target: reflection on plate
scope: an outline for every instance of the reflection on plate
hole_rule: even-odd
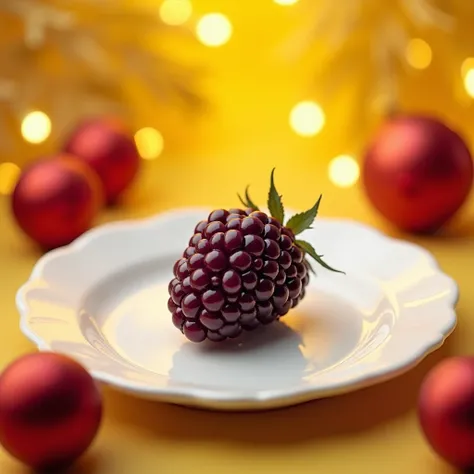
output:
[[[455,327],[456,284],[440,270],[432,256],[420,247],[386,237],[377,231],[352,221],[319,218],[303,236],[337,268],[344,269],[346,276],[320,269],[317,278],[313,277],[303,302],[279,322],[223,343],[194,344],[186,341],[171,323],[167,307],[167,286],[172,274],[172,265],[185,247],[191,230],[209,212],[204,209],[185,209],[162,214],[146,220],[110,224],[90,231],[71,245],[48,253],[37,263],[30,279],[17,293],[17,304],[21,317],[21,330],[42,350],[51,350],[69,355],[87,367],[96,379],[137,396],[186,405],[229,410],[255,410],[285,406],[349,391],[391,378],[407,370],[440,345]]]

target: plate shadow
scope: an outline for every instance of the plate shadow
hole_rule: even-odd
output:
[[[292,386],[300,383],[308,363],[300,349],[303,340],[299,334],[283,322],[278,322],[247,333],[241,338],[228,340],[218,344],[207,341],[199,345],[192,343],[186,343],[173,355],[173,364],[169,372],[170,378],[179,382],[194,384],[197,376],[201,384],[212,387],[218,379],[219,387],[236,387],[237,381],[242,389],[255,386],[255,380],[264,380],[266,385],[270,388],[282,386]],[[242,359],[252,366],[252,372],[248,373],[242,370]]]
[[[106,389],[104,393],[109,418],[115,423],[133,426],[159,438],[224,440],[245,445],[251,444],[264,445],[286,445],[312,439],[343,436],[371,429],[414,411],[420,386],[428,371],[444,358],[449,356],[455,352],[456,329],[442,347],[428,356],[416,367],[392,380],[347,394],[315,401],[287,408],[261,412],[219,412],[196,409],[137,399],[111,389]]]

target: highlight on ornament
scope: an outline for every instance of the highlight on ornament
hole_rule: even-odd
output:
[[[162,134],[157,130],[152,127],[144,127],[136,132],[135,137],[135,142],[139,153],[142,158],[146,160],[154,160],[160,156],[164,148],[164,140]]]
[[[360,173],[359,165],[353,157],[348,155],[340,155],[331,160],[328,170],[329,179],[336,187],[347,188],[356,184],[359,179]]]
[[[199,41],[203,44],[210,47],[217,47],[226,44],[231,38],[233,31],[232,25],[228,18],[223,13],[209,13],[200,18],[196,26],[196,34]]]
[[[21,125],[21,132],[24,139],[28,142],[34,144],[38,144],[44,142],[50,135],[52,126],[50,118],[43,111],[34,111],[27,114],[24,118]]]
[[[185,24],[192,16],[193,9],[192,4],[190,0],[164,0],[160,7],[159,12],[160,17],[163,22],[168,25],[173,26],[177,26]]]
[[[325,116],[321,107],[316,103],[312,101],[302,101],[295,105],[291,111],[289,119],[290,125],[293,131],[297,134],[304,137],[311,137],[316,135],[321,131],[325,124]]]

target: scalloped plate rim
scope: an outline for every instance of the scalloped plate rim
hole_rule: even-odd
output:
[[[292,389],[267,390],[244,395],[232,390],[226,391],[186,385],[181,386],[149,387],[145,384],[129,383],[122,377],[118,377],[103,371],[86,367],[96,381],[114,387],[123,392],[154,400],[209,409],[238,411],[245,410],[257,410],[281,408],[322,398],[332,397],[344,393],[348,393],[392,379],[409,371],[442,346],[458,325],[455,309],[459,299],[459,288],[455,280],[445,273],[432,253],[419,245],[384,234],[381,230],[356,220],[348,218],[330,217],[318,217],[318,221],[341,223],[361,228],[372,233],[390,245],[410,246],[427,257],[431,267],[451,285],[451,298],[446,308],[450,313],[450,317],[436,339],[432,337],[417,347],[417,351],[406,358],[402,358],[388,368],[382,367],[369,373],[364,373],[352,378],[346,384],[334,383],[322,389],[313,385]],[[19,327],[25,337],[36,346],[39,351],[50,351],[49,345],[28,326],[29,313],[27,299],[28,291],[41,282],[43,269],[50,261],[79,252],[92,241],[115,231],[143,228],[177,215],[197,212],[208,213],[210,208],[206,207],[181,207],[167,210],[144,218],[126,219],[107,223],[94,227],[66,246],[51,250],[38,259],[25,283],[18,289],[15,299],[20,318]]]

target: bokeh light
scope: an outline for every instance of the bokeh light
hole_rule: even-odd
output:
[[[227,17],[220,13],[211,13],[203,16],[198,22],[196,28],[196,33],[199,40],[202,43],[207,46],[214,47],[221,46],[228,42],[232,35],[233,29],[232,25]]]
[[[467,92],[473,99],[474,97],[474,69],[470,69],[466,74],[464,78],[464,85]]]
[[[462,64],[461,69],[461,73],[463,80],[465,89],[470,97],[474,98],[474,58],[470,57],[465,60]]]
[[[190,0],[164,0],[160,7],[159,12],[160,17],[163,22],[169,25],[175,26],[184,24],[191,18],[193,9],[192,4]]]
[[[8,162],[0,164],[0,194],[5,195],[10,195],[14,189],[21,172],[20,167],[13,163]]]
[[[407,61],[413,68],[422,70],[427,68],[431,64],[432,58],[432,50],[427,42],[419,38],[413,38],[409,43],[406,50],[406,57]]]
[[[467,57],[463,62],[461,66],[461,74],[462,78],[466,78],[465,77],[469,72],[472,69],[474,69],[474,58],[472,57]]]
[[[299,0],[274,0],[275,3],[279,5],[289,6],[292,5],[296,4]]]
[[[345,188],[353,186],[358,180],[360,176],[360,170],[359,165],[353,157],[348,155],[341,155],[336,157],[330,162],[328,172],[329,178],[332,183],[338,187]]]
[[[317,103],[310,101],[302,101],[294,106],[290,113],[290,125],[294,132],[301,136],[313,136],[319,133],[324,126],[325,122],[325,116],[323,110]]]
[[[45,141],[49,136],[51,132],[51,122],[48,116],[44,112],[38,111],[33,111],[25,116],[22,122],[21,127],[21,133],[24,139],[30,143],[37,144]]]
[[[136,132],[135,137],[135,142],[139,153],[142,158],[146,160],[153,160],[159,157],[163,150],[164,146],[164,140],[162,134],[157,130],[151,127],[145,127]]]

